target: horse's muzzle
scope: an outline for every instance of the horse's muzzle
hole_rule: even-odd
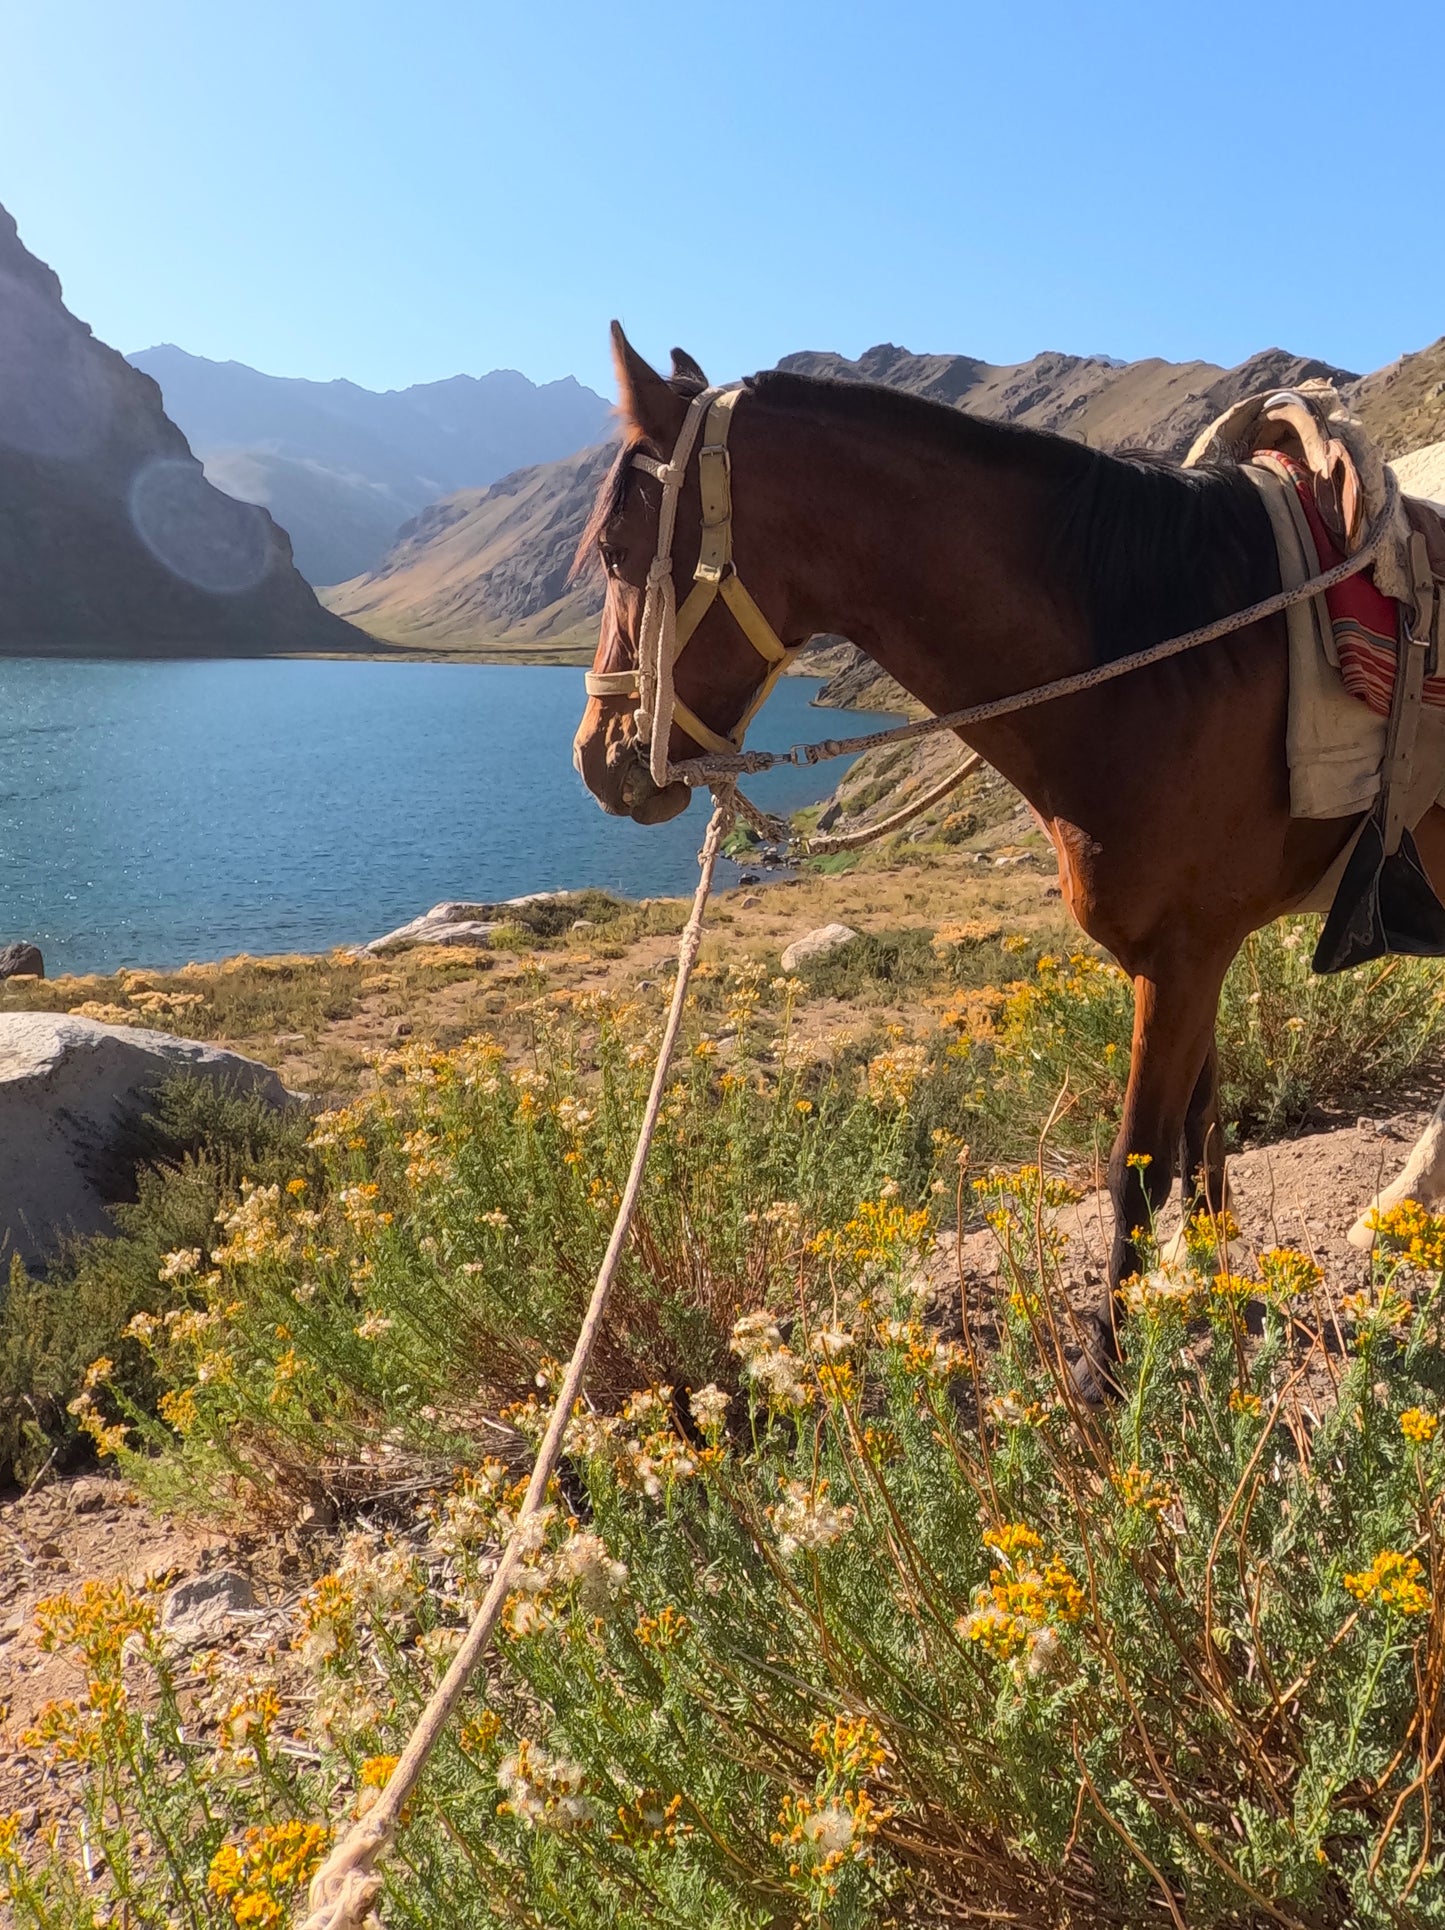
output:
[[[682,783],[674,783],[659,789],[640,759],[624,775],[622,791],[625,810],[636,822],[646,825],[668,822],[686,810],[691,798],[691,788]]]
[[[679,782],[660,789],[653,781],[634,733],[615,718],[593,717],[591,706],[574,741],[574,766],[603,811],[648,825],[669,821],[687,808],[691,794],[689,787]]]

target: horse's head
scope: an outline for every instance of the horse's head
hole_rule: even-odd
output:
[[[692,358],[674,349],[672,375],[665,379],[636,354],[616,322],[611,330],[625,436],[616,464],[604,483],[577,555],[580,566],[599,561],[608,579],[598,646],[589,680],[589,700],[574,740],[574,765],[604,810],[649,824],[666,821],[687,808],[690,787],[667,777],[667,764],[732,747],[780,668],[785,648],[737,579],[732,562],[734,535],[726,422],[717,430],[706,379]],[[647,669],[661,659],[672,661],[660,694]],[[704,490],[710,547],[704,551]],[[663,716],[656,728],[648,704]],[[733,396],[721,404],[729,420]]]

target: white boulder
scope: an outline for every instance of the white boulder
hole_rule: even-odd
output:
[[[501,921],[484,919],[480,913],[489,908],[454,902],[446,902],[402,926],[370,942],[362,948],[365,953],[378,954],[392,949],[420,945],[467,945],[480,948],[486,947]]]
[[[577,894],[566,891],[540,891],[501,901],[481,903],[457,901],[444,901],[410,922],[362,946],[363,953],[378,954],[396,948],[431,944],[487,947],[494,932],[507,923],[516,921],[513,915],[518,908],[571,898]]]
[[[835,922],[814,930],[793,942],[782,954],[781,964],[784,972],[793,972],[800,965],[825,955],[851,942],[858,937],[858,932],[843,924]]]
[[[66,1233],[88,1234],[112,1231],[105,1205],[128,1195],[136,1162],[146,1154],[142,1125],[156,1088],[174,1075],[189,1074],[285,1105],[294,1101],[273,1069],[234,1052],[149,1029],[109,1025],[74,1015],[16,1011],[0,1014],[0,1280],[14,1252],[29,1265],[46,1259]]]

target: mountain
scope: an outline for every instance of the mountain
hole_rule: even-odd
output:
[[[615,445],[607,444],[434,504],[401,533],[395,545],[375,570],[326,591],[327,606],[381,636],[416,647],[510,651],[550,644],[553,653],[589,657],[602,590],[594,576],[568,584],[565,572]],[[1319,376],[1353,384],[1350,373],[1272,348],[1229,370],[1204,362],[1173,364],[1155,358],[1130,364],[1104,357],[1044,353],[1020,365],[996,366],[963,356],[915,354],[885,343],[852,360],[830,352],[805,351],[785,357],[779,367],[799,373],[894,386],[977,414],[1074,435],[1098,446],[1134,446],[1182,454],[1200,428],[1246,394]]]
[[[481,640],[537,656],[591,659],[602,593],[593,577],[568,581],[578,539],[603,477],[616,454],[616,443],[604,443],[565,460],[524,469],[484,489],[461,492],[427,508],[401,531],[396,543],[377,570],[324,592],[328,607],[377,635],[420,649],[463,649]]]
[[[59,278],[21,244],[14,220],[0,207],[0,655],[245,655],[375,651],[374,643],[322,608],[294,566],[289,541],[263,509],[237,502],[207,482],[181,431],[166,417],[158,387],[65,309]]]
[[[1077,356],[1047,351],[1020,365],[994,366],[961,356],[915,354],[886,343],[853,360],[831,353],[808,351],[784,357],[779,368],[808,375],[879,383],[955,406],[969,413],[1069,435],[1099,448],[1131,447],[1183,455],[1198,432],[1234,402],[1261,389],[1287,386],[1315,376],[1352,383],[1350,373],[1276,349],[1266,350],[1229,371],[1204,361],[1174,364],[1154,357],[1130,363],[1100,356]]]
[[[371,568],[382,559],[401,525],[436,498],[493,481],[523,467],[567,456],[605,435],[610,404],[571,377],[538,386],[514,370],[497,370],[479,378],[462,375],[397,391],[375,392],[343,379],[327,382],[271,376],[236,362],[215,362],[163,344],[128,358],[159,383],[168,412],[185,432],[213,482],[240,499],[264,504],[291,535],[298,566],[311,583],[335,583]]]
[[[1389,459],[1445,438],[1445,336],[1428,347],[1408,355],[1361,379],[1350,395],[1352,406]]]

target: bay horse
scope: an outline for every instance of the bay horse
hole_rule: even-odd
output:
[[[942,713],[1023,691],[1245,609],[1279,590],[1279,567],[1268,514],[1252,482],[1233,465],[1182,469],[1157,456],[1107,454],[1061,436],[980,418],[893,389],[773,371],[749,379],[735,407],[729,445],[735,568],[779,639],[791,648],[822,632],[847,636],[931,712]],[[1349,841],[1357,820],[1292,820],[1286,759],[1287,631],[1279,614],[1168,661],[968,731],[966,740],[1025,797],[1053,843],[1063,898],[1076,921],[1133,979],[1135,1008],[1129,1079],[1107,1174],[1116,1225],[1108,1279],[1113,1292],[1139,1266],[1138,1232],[1164,1204],[1181,1170],[1187,1201],[1222,1209],[1225,1175],[1214,1038],[1222,979],[1245,937],[1305,900]],[[607,572],[596,672],[634,667],[647,578],[657,547],[661,486],[653,470],[671,456],[691,400],[707,386],[697,363],[677,350],[669,378],[655,371],[612,324],[624,443],[578,550]],[[574,740],[574,764],[603,809],[650,825],[686,808],[688,787],[654,783],[635,725],[635,698],[592,696]],[[744,714],[767,668],[721,601],[711,604],[675,665],[676,692],[713,733],[727,733]],[[674,548],[683,582],[700,550],[701,516],[695,459],[679,499]],[[1414,835],[1433,885],[1445,888],[1445,811],[1433,809]],[[1091,1335],[1099,1385],[1119,1351],[1114,1320]],[[701,747],[674,725],[670,761],[699,756]]]

